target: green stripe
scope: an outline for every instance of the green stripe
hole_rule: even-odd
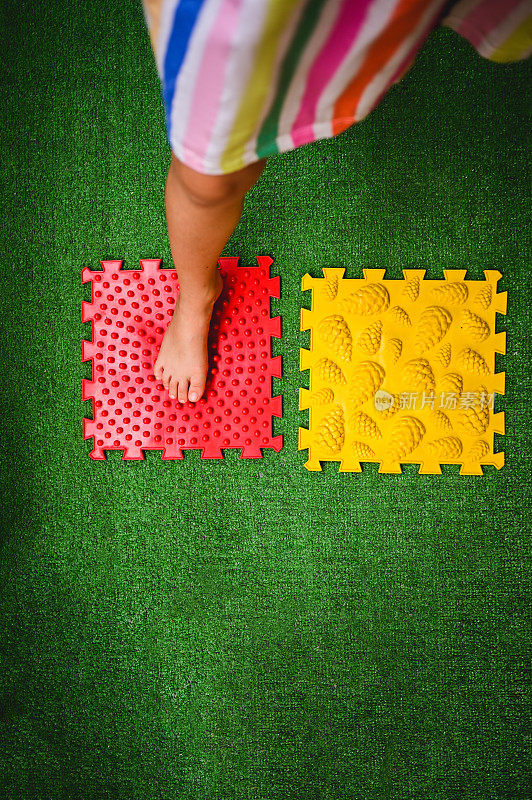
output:
[[[321,10],[327,0],[311,0],[303,11],[297,31],[286,54],[281,67],[278,86],[274,101],[262,126],[257,141],[257,155],[261,158],[278,152],[276,141],[281,111],[295,71],[298,65],[301,54],[314,30],[320,16]]]

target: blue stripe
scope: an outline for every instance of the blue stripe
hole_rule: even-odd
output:
[[[175,11],[172,27],[167,47],[163,68],[164,79],[163,84],[163,99],[165,108],[167,136],[170,137],[170,121],[171,109],[177,78],[185,57],[189,41],[197,19],[205,0],[180,0]]]

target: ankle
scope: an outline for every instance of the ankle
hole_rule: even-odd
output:
[[[181,291],[176,301],[176,308],[179,307],[179,311],[194,314],[211,314],[214,305],[220,295],[223,286],[223,282],[219,274],[212,286],[207,286],[186,291]]]

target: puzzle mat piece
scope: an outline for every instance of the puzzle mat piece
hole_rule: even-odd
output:
[[[280,277],[270,278],[269,269],[273,259],[260,255],[257,267],[238,267],[238,258],[219,258],[219,264],[224,283],[223,291],[214,308],[209,341],[209,370],[205,394],[198,402],[181,404],[171,399],[152,371],[163,336],[171,317],[178,289],[177,272],[159,268],[161,259],[142,259],[140,270],[121,270],[122,261],[101,261],[103,271],[82,270],[81,280],[92,284],[92,303],[82,302],[82,322],[91,321],[92,341],[83,341],[82,359],[93,361],[93,380],[83,380],[82,399],[93,401],[93,419],[83,419],[83,438],[94,437],[93,459],[105,459],[104,450],[124,450],[123,459],[144,459],[144,449],[163,450],[162,459],[182,459],[184,449],[202,449],[202,458],[222,458],[222,448],[242,448],[242,458],[262,458],[262,448],[269,447],[278,452],[282,446],[282,436],[273,436],[273,417],[282,415],[282,397],[271,397],[271,377],[281,377],[281,357],[270,357],[270,336],[281,336],[280,317],[270,318],[270,297],[280,298]]]
[[[380,463],[379,472],[401,472],[401,463],[420,464],[420,473],[441,474],[441,464],[461,464],[460,474],[483,475],[482,465],[504,466],[504,453],[494,453],[494,433],[504,434],[504,413],[493,413],[494,393],[504,394],[504,373],[495,374],[495,353],[505,354],[506,333],[495,333],[497,313],[506,314],[507,292],[497,293],[498,270],[485,270],[485,281],[466,281],[466,270],[444,270],[445,280],[424,280],[425,270],[403,270],[404,280],[385,280],[385,270],[364,269],[364,279],[343,279],[344,269],[323,268],[324,278],[302,277],[302,290],[312,290],[312,307],[301,311],[301,330],[311,330],[310,350],[301,349],[300,370],[310,369],[309,389],[300,389],[300,410],[309,409],[309,429],[299,429],[299,449],[308,449],[307,470],[321,470],[320,461],[340,461],[340,471],[361,472],[361,462]]]

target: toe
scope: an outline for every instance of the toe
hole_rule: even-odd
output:
[[[165,371],[163,373],[162,380],[161,378],[164,387],[168,390],[170,383],[171,379],[171,375],[169,372]]]
[[[158,381],[162,380],[163,372],[164,371],[162,366],[160,366],[156,361],[154,368],[154,375]]]
[[[172,377],[169,384],[168,389],[170,398],[175,399],[177,395],[178,383],[176,378]]]
[[[201,376],[193,376],[190,381],[190,384],[188,392],[188,397],[189,401],[194,402],[198,401],[201,397],[204,391],[205,385],[205,379]]]
[[[178,399],[180,403],[186,403],[188,395],[188,383],[189,383],[188,379],[184,379],[179,381],[178,390]]]

